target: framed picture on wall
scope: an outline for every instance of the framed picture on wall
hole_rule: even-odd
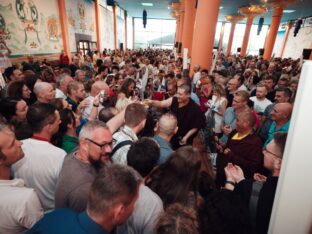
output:
[[[306,18],[304,21],[303,27],[312,27],[312,17],[308,17],[310,18]]]

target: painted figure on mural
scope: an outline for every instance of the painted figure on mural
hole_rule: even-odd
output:
[[[6,40],[10,39],[10,33],[6,28],[6,23],[4,18],[0,13],[0,70],[1,74],[7,67],[13,66],[12,65],[8,57],[11,53],[11,51],[8,47],[5,41]],[[1,84],[1,80],[0,82]]]
[[[35,32],[37,37],[38,42],[40,43],[40,38],[39,38],[37,26],[39,21],[39,15],[37,9],[32,0],[28,0],[26,4],[26,0],[16,0],[16,5],[15,3],[16,8],[16,12],[20,20],[24,25],[25,41],[24,39],[25,44],[27,43],[28,39],[27,32]],[[31,43],[34,44],[34,43],[35,42]]]
[[[85,21],[85,6],[84,2],[78,2],[78,9],[80,21],[80,29],[83,31],[81,32],[85,32],[87,28]]]
[[[49,40],[56,41],[58,40],[58,27],[56,18],[54,16],[49,19],[48,19],[47,23],[47,27],[48,35]]]

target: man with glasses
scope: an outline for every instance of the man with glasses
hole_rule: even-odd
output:
[[[271,176],[266,177],[258,173],[254,173],[254,180],[245,179],[243,171],[238,165],[228,164],[225,170],[227,180],[226,183],[226,188],[230,190],[234,190],[235,193],[239,194],[249,207],[251,219],[253,226],[257,233],[261,234],[263,233],[267,233],[269,225],[276,189],[281,168],[286,141],[287,137],[287,133],[278,132],[274,134],[274,139],[263,149],[264,161],[264,167],[270,171]],[[263,184],[256,189],[258,183]]]
[[[234,78],[233,78],[228,81],[226,89],[227,93],[227,97],[228,103],[227,107],[233,106],[232,105],[232,104],[234,97],[235,92],[237,91],[239,87],[239,83],[238,79]]]
[[[55,204],[56,208],[71,208],[77,212],[85,210],[91,185],[98,172],[105,164],[110,162],[110,155],[112,151],[112,135],[108,127],[102,121],[91,121],[84,125],[79,134],[79,145],[78,149],[74,150],[66,156],[58,180],[55,193]]]

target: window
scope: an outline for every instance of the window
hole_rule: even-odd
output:
[[[175,20],[150,19],[147,19],[147,24],[145,29],[143,26],[143,22],[142,18],[135,18],[135,24],[134,28],[135,32],[135,49],[142,48],[152,47],[165,48],[173,48],[175,38],[176,22]]]

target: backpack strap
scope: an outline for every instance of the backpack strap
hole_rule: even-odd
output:
[[[134,142],[130,140],[124,140],[126,141],[119,142],[113,149],[111,155],[113,156],[119,149],[123,147],[123,146],[130,145]]]
[[[261,190],[263,186],[263,183],[256,181],[254,181],[252,185],[251,198],[250,196],[249,207],[250,215],[251,219],[251,223],[254,229],[256,228],[256,223],[257,207],[259,199],[259,197]]]

